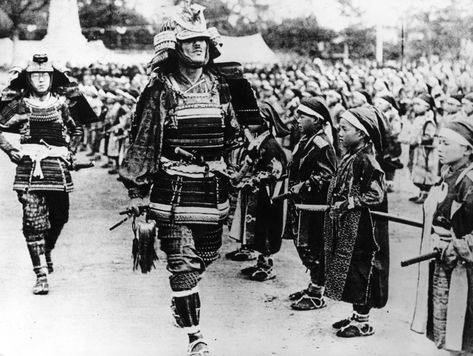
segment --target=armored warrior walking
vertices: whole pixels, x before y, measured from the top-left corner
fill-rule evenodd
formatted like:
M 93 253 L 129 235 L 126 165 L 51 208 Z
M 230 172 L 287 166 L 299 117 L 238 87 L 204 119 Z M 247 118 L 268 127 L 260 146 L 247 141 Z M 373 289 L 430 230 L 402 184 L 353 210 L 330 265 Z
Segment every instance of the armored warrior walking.
M 207 29 L 203 13 L 203 7 L 193 4 L 185 7 L 175 16 L 166 21 L 161 30 L 155 37 L 155 56 L 152 62 L 153 73 L 150 81 L 139 99 L 132 124 L 130 146 L 120 170 L 121 178 L 127 188 L 131 199 L 129 207 L 137 213 L 144 197 L 148 195 L 150 200 L 148 218 L 154 219 L 157 223 L 161 249 L 167 254 L 167 268 L 171 275 L 169 280 L 173 295 L 172 307 L 176 321 L 189 335 L 189 356 L 210 355 L 207 343 L 203 338 L 200 328 L 200 302 L 198 283 L 205 268 L 218 258 L 218 250 L 222 243 L 222 228 L 229 208 L 227 180 L 217 173 L 227 169 L 224 157 L 225 149 L 233 145 L 233 141 L 239 133 L 239 127 L 230 100 L 230 94 L 223 78 L 212 71 L 213 59 L 219 55 L 216 29 Z
M 83 132 L 78 112 L 70 112 L 71 99 L 59 93 L 60 89 L 67 87 L 70 83 L 66 76 L 51 65 L 46 55 L 35 55 L 26 68 L 19 73 L 17 78 L 10 83 L 9 90 L 19 91 L 17 96 L 4 105 L 0 113 L 1 130 L 20 134 L 20 148 L 16 148 L 8 142 L 4 136 L 0 136 L 0 147 L 17 166 L 13 187 L 23 208 L 23 232 L 37 279 L 33 289 L 33 294 L 47 294 L 49 290 L 47 275 L 53 272 L 51 253 L 63 228 L 69 217 L 69 194 L 73 189 L 70 171 L 74 164 L 73 156 L 81 140 Z M 83 99 L 74 110 L 84 104 L 88 114 L 93 111 L 85 102 L 83 96 L 77 95 Z

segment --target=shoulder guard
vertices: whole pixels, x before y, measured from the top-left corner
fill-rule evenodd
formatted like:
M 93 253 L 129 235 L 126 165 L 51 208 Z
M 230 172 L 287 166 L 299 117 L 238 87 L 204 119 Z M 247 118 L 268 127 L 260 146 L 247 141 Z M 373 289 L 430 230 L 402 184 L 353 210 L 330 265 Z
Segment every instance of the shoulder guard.
M 320 136 L 319 137 L 318 135 L 313 138 L 313 142 L 317 147 L 322 148 L 329 145 L 329 143 Z

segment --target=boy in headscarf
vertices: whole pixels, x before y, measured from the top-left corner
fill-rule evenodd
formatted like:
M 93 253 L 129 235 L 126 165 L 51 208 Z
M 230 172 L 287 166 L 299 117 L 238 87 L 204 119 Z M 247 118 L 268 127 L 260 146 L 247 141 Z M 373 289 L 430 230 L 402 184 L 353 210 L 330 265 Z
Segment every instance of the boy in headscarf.
M 302 135 L 301 139 L 294 149 L 289 175 L 291 190 L 294 194 L 294 200 L 307 204 L 325 204 L 329 182 L 335 173 L 337 164 L 336 152 L 333 145 L 334 137 L 329 137 L 326 131 L 327 126 L 331 127 L 330 133 L 334 133 L 330 112 L 321 98 L 304 98 L 297 109 L 299 125 Z M 291 307 L 296 310 L 310 310 L 324 308 L 326 304 L 324 297 L 324 250 L 323 231 L 324 219 L 322 214 L 317 212 L 297 211 L 291 203 L 288 217 L 289 237 L 293 238 L 297 251 L 302 262 L 310 273 L 310 283 L 306 289 L 293 293 L 288 298 L 293 301 Z
M 440 258 L 420 266 L 415 312 L 411 327 L 413 331 L 424 333 L 439 348 L 451 351 L 451 355 L 473 356 L 473 222 L 472 218 L 473 214 L 473 123 L 467 119 L 460 119 L 446 124 L 439 132 L 439 157 L 442 164 L 441 181 L 432 190 L 425 204 L 425 211 L 429 211 L 428 206 L 434 206 L 433 214 L 425 214 L 424 231 L 428 230 L 428 235 L 422 242 L 421 253 L 426 253 L 436 249 L 442 253 Z
M 332 179 L 328 191 L 327 202 L 332 207 L 325 217 L 324 232 L 325 244 L 326 296 L 352 304 L 353 312 L 351 316 L 333 324 L 339 337 L 355 337 L 372 335 L 375 331 L 369 320 L 370 308 L 381 308 L 386 304 L 388 293 L 389 251 L 387 222 L 379 220 L 374 224 L 369 210 L 387 211 L 386 187 L 383 172 L 376 158 L 377 152 L 382 152 L 383 139 L 380 124 L 379 113 L 372 106 L 347 110 L 340 119 L 339 138 L 346 151 L 337 170 L 336 176 Z
M 262 122 L 248 125 L 248 129 L 253 137 L 243 155 L 243 159 L 251 165 L 250 173 L 239 184 L 241 188 L 237 205 L 238 210 L 235 214 L 230 235 L 234 235 L 239 240 L 246 243 L 247 248 L 259 252 L 258 260 L 256 265 L 242 269 L 242 273 L 250 279 L 257 281 L 264 281 L 275 277 L 272 256 L 280 250 L 285 223 L 286 202 L 282 201 L 272 201 L 272 198 L 283 193 L 287 188 L 287 160 L 286 155 L 276 138 L 289 134 L 289 130 L 285 127 L 274 108 L 267 102 L 263 102 L 260 107 Z
M 433 99 L 429 94 L 423 93 L 416 97 L 413 102 L 413 107 L 415 115 L 410 143 L 410 149 L 409 153 L 411 162 L 411 178 L 414 184 L 418 187 L 420 191 L 418 196 L 411 197 L 409 200 L 421 205 L 426 199 L 430 189 L 438 180 L 438 162 L 435 144 L 435 136 L 437 132 L 437 124 L 435 108 Z

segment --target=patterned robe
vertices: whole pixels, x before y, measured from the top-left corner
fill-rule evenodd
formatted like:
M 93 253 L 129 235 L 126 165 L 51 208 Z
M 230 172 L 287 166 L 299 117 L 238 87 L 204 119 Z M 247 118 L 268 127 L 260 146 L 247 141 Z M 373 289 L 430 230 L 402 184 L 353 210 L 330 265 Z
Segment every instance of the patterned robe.
M 338 201 L 347 201 L 352 199 L 355 207 L 349 210 L 343 211 L 339 217 L 331 217 L 331 212 L 326 213 L 324 229 L 325 243 L 326 275 L 326 295 L 331 298 L 354 304 L 380 308 L 386 304 L 388 295 L 389 253 L 388 230 L 387 222 L 380 219 L 373 220 L 368 210 L 387 211 L 387 197 L 385 190 L 384 174 L 375 158 L 374 150 L 371 144 L 367 144 L 357 151 L 345 154 L 337 171 L 336 177 L 332 179 L 328 193 L 328 204 L 332 205 Z
M 463 264 L 461 259 L 452 266 L 436 260 L 430 263 L 428 295 L 428 304 L 426 332 L 428 338 L 435 342 L 438 348 L 448 348 L 447 337 L 452 336 L 456 339 L 460 336 L 460 349 L 467 352 L 473 352 L 473 269 L 471 261 Z M 452 238 L 466 242 L 466 249 L 473 251 L 473 196 L 473 165 L 461 167 L 453 171 L 450 167 L 444 167 L 442 174 L 442 180 L 438 187 L 443 192 L 440 196 L 433 218 L 433 230 L 440 229 L 452 232 Z M 461 288 L 466 286 L 468 295 L 465 301 L 461 304 L 449 301 L 452 286 L 452 273 L 457 263 L 461 269 L 466 268 L 466 276 Z M 449 331 L 447 327 L 447 321 L 449 314 L 458 314 L 458 311 L 466 311 L 464 322 L 455 320 L 455 329 Z
M 335 150 L 325 132 L 321 130 L 311 137 L 303 136 L 295 148 L 293 154 L 293 159 L 290 166 L 290 187 L 304 181 L 304 185 L 299 192 L 298 200 L 305 204 L 326 204 L 327 192 L 330 180 L 334 176 L 337 165 L 337 160 Z M 314 284 L 316 282 L 321 285 L 324 283 L 324 248 L 323 233 L 324 219 L 323 214 L 318 212 L 297 211 L 292 201 L 289 207 L 287 237 L 293 239 L 299 255 L 304 266 L 310 269 Z
M 287 189 L 287 162 L 285 153 L 273 135 L 267 131 L 255 139 L 243 155 L 248 155 L 253 162 L 253 167 L 249 178 L 260 177 L 259 183 L 242 189 L 240 193 L 236 211 L 230 235 L 240 241 L 245 242 L 251 248 L 265 255 L 275 254 L 280 250 L 285 222 L 285 209 L 286 205 L 284 201 L 271 202 L 271 198 L 284 193 Z

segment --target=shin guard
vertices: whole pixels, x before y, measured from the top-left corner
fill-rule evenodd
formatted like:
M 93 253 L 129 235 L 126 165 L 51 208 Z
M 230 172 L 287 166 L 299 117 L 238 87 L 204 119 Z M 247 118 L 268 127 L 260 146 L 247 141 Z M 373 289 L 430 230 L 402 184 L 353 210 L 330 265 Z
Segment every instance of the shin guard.
M 189 334 L 196 333 L 200 331 L 199 323 L 200 317 L 200 301 L 199 294 L 196 287 L 194 289 L 186 291 L 173 292 L 172 306 L 171 307 L 177 324 L 182 328 Z
M 27 244 L 28 249 L 32 263 L 34 271 L 38 277 L 47 275 L 47 265 L 45 256 L 44 245 L 44 239 L 40 239 L 35 241 L 28 241 Z

